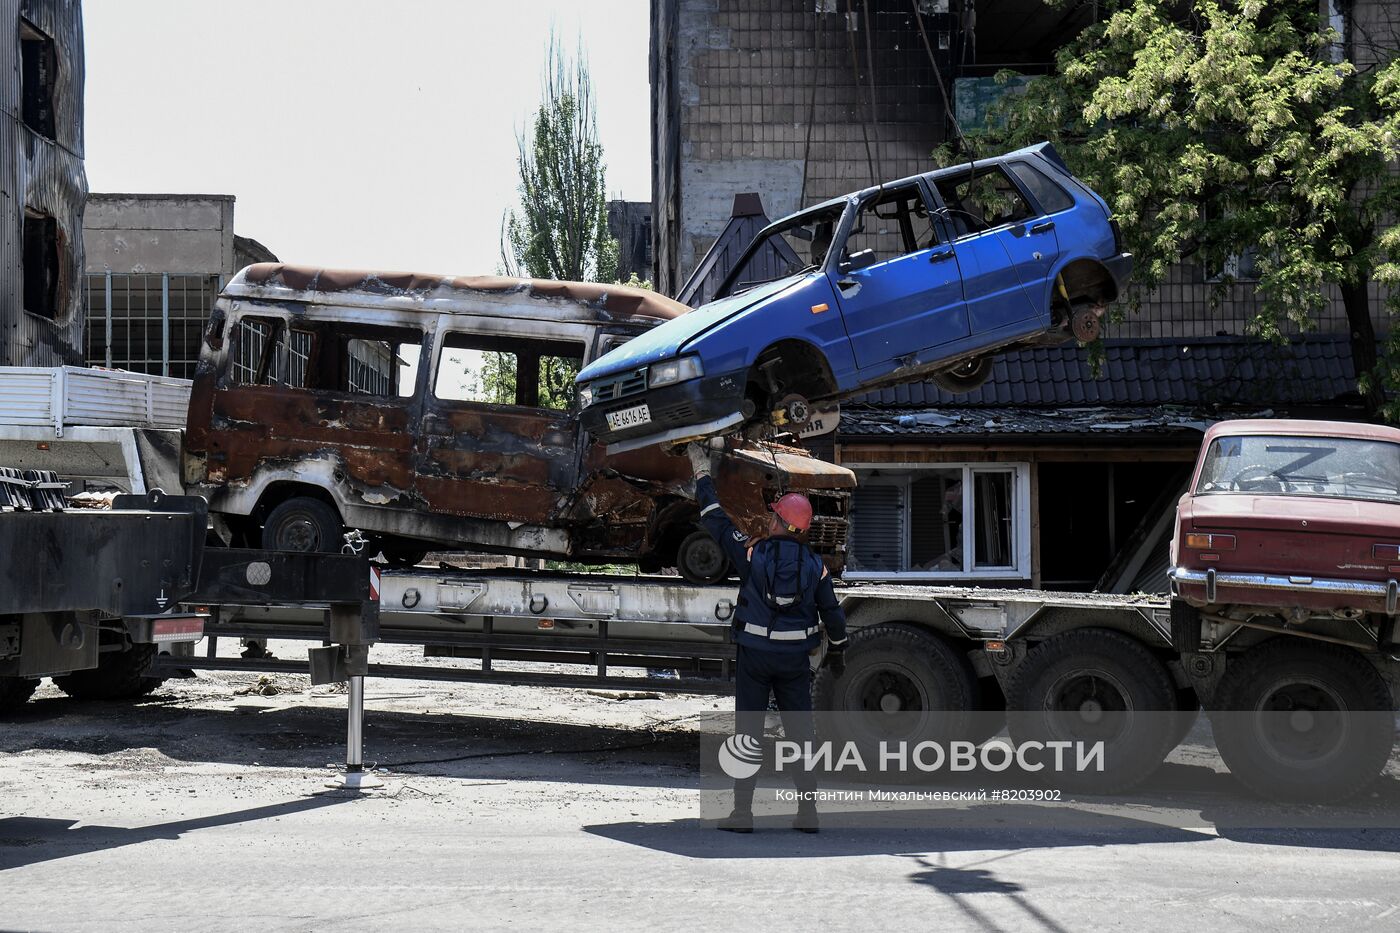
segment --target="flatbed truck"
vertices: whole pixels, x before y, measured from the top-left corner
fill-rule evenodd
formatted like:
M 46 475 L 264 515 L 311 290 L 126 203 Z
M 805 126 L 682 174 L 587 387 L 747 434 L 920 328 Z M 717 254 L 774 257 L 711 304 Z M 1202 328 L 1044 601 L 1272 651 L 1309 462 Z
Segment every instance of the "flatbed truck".
M 1242 782 L 1261 793 L 1292 799 L 1332 799 L 1356 792 L 1380 771 L 1394 744 L 1394 708 L 1400 700 L 1400 657 L 1392 618 L 1234 622 L 1204 617 L 1183 603 L 1155 596 L 863 583 L 839 588 L 852 631 L 846 676 L 819 671 L 814 685 L 819 706 L 836 711 L 896 713 L 917 734 L 946 735 L 951 719 L 976 718 L 978 739 L 994 731 L 1009 708 L 1013 736 L 1039 733 L 1050 719 L 1087 722 L 1106 711 L 1129 714 L 1115 739 L 1134 751 L 1130 767 L 1116 768 L 1096 789 L 1125 790 L 1149 776 L 1204 708 L 1214 716 L 1251 711 L 1229 709 L 1243 696 L 1259 696 L 1258 714 L 1286 713 L 1286 730 L 1234 729 L 1255 736 L 1251 755 L 1231 754 Z M 313 642 L 312 662 L 322 675 L 393 676 L 520 684 L 602 686 L 721 693 L 731 690 L 734 649 L 730 633 L 737 592 L 732 584 L 692 585 L 677 577 L 534 571 L 472 571 L 443 566 L 380 571 L 375 632 L 350 639 L 330 608 L 337 593 L 295 587 L 341 557 L 307 554 L 290 587 L 190 588 L 185 605 L 207 608 L 205 656 L 140 657 L 130 631 L 105 620 L 104 665 L 145 665 L 101 692 L 113 698 L 154 684 L 174 667 L 307 670 L 300 661 L 218 657 L 218 640 L 235 638 L 261 645 L 274 638 Z M 0 423 L 0 452 L 23 455 L 19 467 L 58 469 L 67 478 L 90 478 L 144 494 L 162 474 L 162 440 L 179 405 L 156 400 L 182 389 L 147 376 L 125 380 L 124 413 L 109 411 L 93 426 L 72 391 L 84 374 L 28 372 L 29 396 L 9 399 L 23 424 Z M 61 687 L 72 670 L 33 659 L 47 640 L 19 616 L 74 610 L 37 591 L 27 609 L 1 608 L 0 684 L 12 699 L 27 697 L 35 676 L 56 674 Z M 379 665 L 370 663 L 368 645 L 375 641 L 420 645 L 429 657 L 467 659 L 460 665 Z M 103 522 L 95 513 L 64 547 L 79 555 Z M 1357 696 L 1384 696 L 1389 707 L 1380 718 L 1351 707 Z M 1331 741 L 1328 754 L 1299 757 L 1286 744 Z M 623 668 L 674 669 L 678 678 L 640 680 Z M 1324 709 L 1278 708 L 1303 693 L 1320 696 Z M 498 661 L 549 662 L 544 670 Z M 219 556 L 236 564 L 279 562 Z M 24 518 L 0 513 L 0 527 Z M 74 452 L 88 458 L 65 470 Z M 29 584 L 12 576 L 13 592 Z

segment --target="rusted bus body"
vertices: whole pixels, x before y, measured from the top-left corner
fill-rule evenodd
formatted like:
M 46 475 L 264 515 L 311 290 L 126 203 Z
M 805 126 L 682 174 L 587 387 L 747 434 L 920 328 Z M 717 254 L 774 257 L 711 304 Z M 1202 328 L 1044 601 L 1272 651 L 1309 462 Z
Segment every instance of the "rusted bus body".
M 82 294 L 83 252 L 82 225 L 87 186 L 84 164 L 83 111 L 84 63 L 81 5 L 79 0 L 0 0 L 0 22 L 9 33 L 0 47 L 0 135 L 0 186 L 6 194 L 0 201 L 0 259 L 0 366 L 52 366 L 83 363 L 84 318 Z
M 224 536 L 257 540 L 271 511 L 293 496 L 313 497 L 333 506 L 344 525 L 393 542 L 437 543 L 485 551 L 591 562 L 638 561 L 646 570 L 673 566 L 677 547 L 697 526 L 686 459 L 652 447 L 610 457 L 580 429 L 576 408 L 545 392 L 550 366 L 578 367 L 687 308 L 652 292 L 624 287 L 486 277 L 461 278 L 332 271 L 265 263 L 239 272 L 217 300 L 193 384 L 184 459 L 185 485 L 206 495 Z M 766 525 L 767 502 L 781 491 L 800 490 L 813 495 L 819 516 L 812 539 L 836 567 L 844 557 L 846 501 L 854 474 L 790 448 L 748 445 L 723 457 L 715 475 L 723 498 L 744 530 L 758 534 Z M 494 390 L 514 392 L 513 404 L 480 398 L 486 358 L 511 360 L 509 385 Z

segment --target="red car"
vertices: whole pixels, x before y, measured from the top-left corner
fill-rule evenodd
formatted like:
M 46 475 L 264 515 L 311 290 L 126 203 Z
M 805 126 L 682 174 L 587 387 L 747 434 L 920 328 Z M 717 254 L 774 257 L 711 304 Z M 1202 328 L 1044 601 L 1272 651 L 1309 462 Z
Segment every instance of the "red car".
M 1341 422 L 1258 419 L 1220 422 L 1207 431 L 1189 491 L 1178 503 L 1176 531 L 1171 550 L 1173 593 L 1191 605 L 1221 614 L 1232 609 L 1288 610 L 1290 615 L 1354 615 L 1364 612 L 1395 614 L 1400 576 L 1400 430 L 1375 425 Z

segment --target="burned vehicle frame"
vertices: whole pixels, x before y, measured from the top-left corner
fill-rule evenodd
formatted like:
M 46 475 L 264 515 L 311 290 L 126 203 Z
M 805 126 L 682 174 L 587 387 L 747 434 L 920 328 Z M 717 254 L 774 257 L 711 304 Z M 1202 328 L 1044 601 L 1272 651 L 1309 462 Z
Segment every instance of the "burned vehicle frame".
M 713 582 L 728 569 L 699 527 L 688 462 L 655 446 L 611 457 L 580 429 L 573 380 L 581 366 L 663 321 L 687 312 L 686 306 L 647 291 L 619 286 L 483 277 L 458 278 L 261 264 L 246 268 L 229 282 L 214 306 L 192 387 L 183 464 L 184 484 L 207 498 L 221 539 L 283 550 L 340 551 L 345 531 L 358 530 L 393 563 L 414 564 L 435 547 L 599 563 L 635 562 L 646 572 L 676 566 L 692 582 Z M 767 503 L 786 490 L 808 493 L 818 511 L 810 541 L 836 570 L 843 561 L 851 473 L 793 448 L 731 441 L 715 470 L 720 492 L 742 528 L 757 535 L 766 525 Z

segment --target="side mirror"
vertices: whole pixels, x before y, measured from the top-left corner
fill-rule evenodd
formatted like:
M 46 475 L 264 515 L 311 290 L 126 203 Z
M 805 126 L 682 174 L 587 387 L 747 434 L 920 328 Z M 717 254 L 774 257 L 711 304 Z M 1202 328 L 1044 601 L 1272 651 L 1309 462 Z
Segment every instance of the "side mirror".
M 843 274 L 863 269 L 875 264 L 877 260 L 874 250 L 868 248 L 850 255 L 838 265 L 838 271 Z

